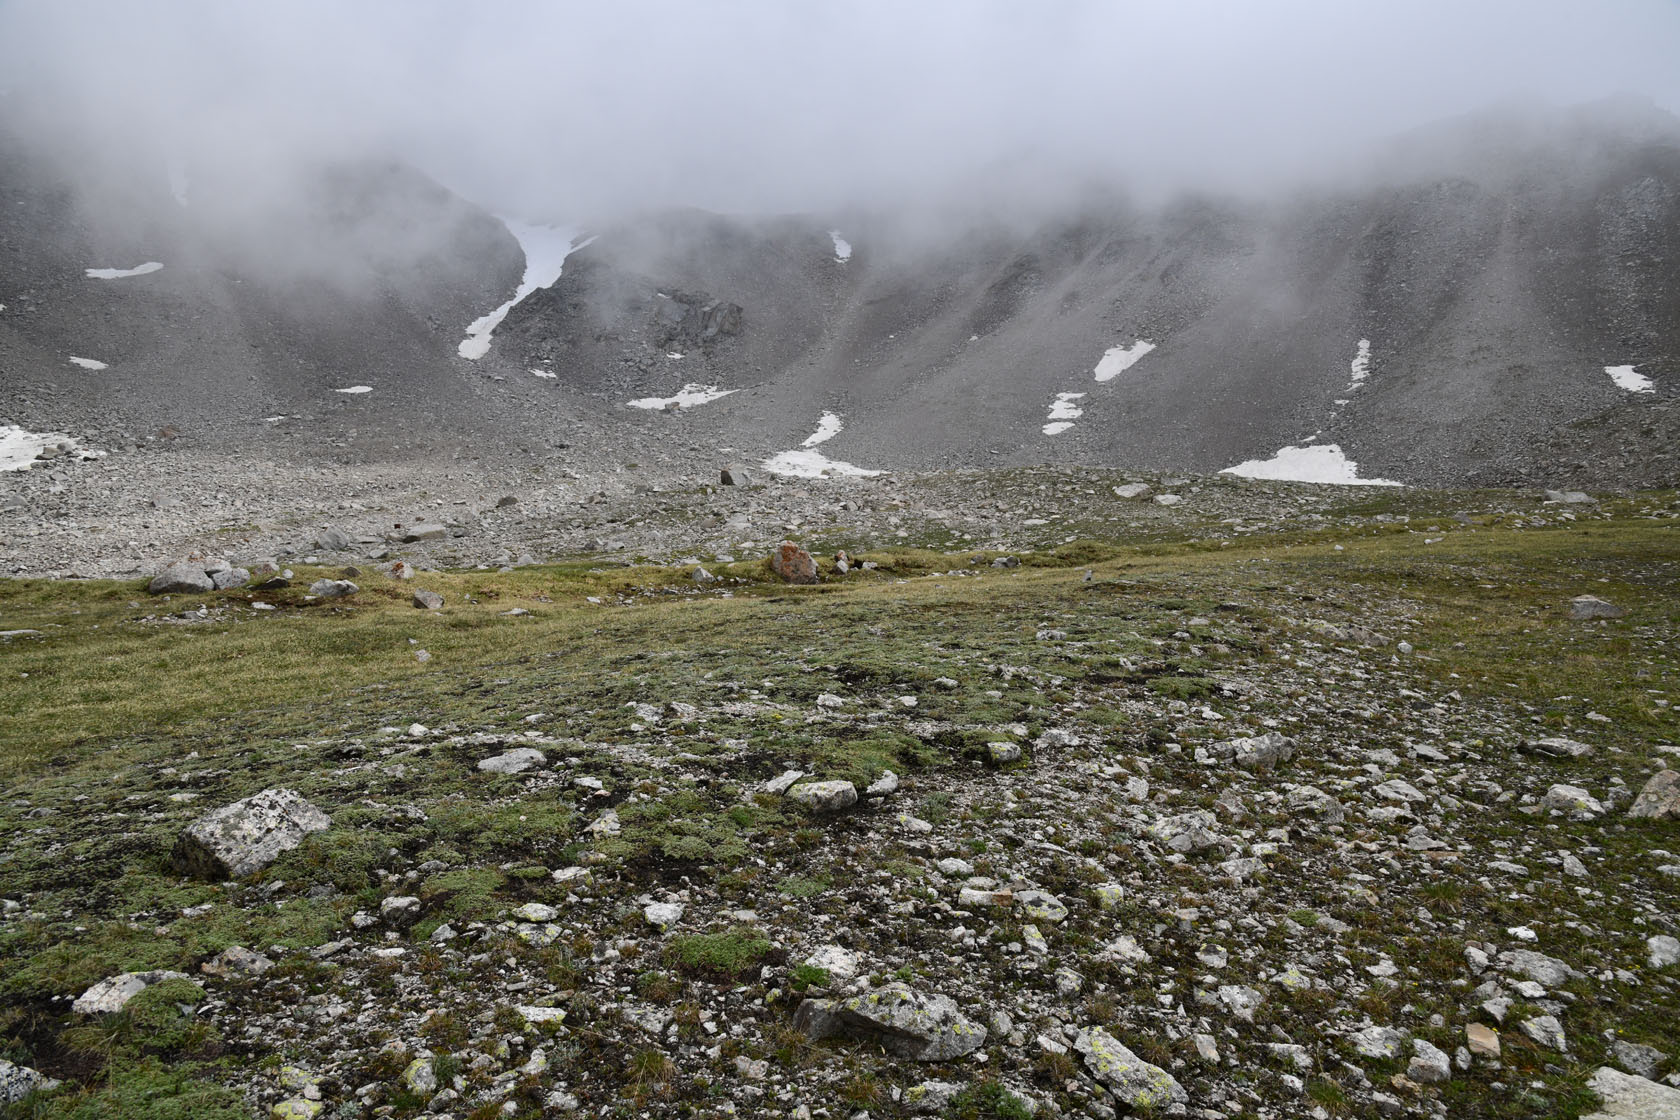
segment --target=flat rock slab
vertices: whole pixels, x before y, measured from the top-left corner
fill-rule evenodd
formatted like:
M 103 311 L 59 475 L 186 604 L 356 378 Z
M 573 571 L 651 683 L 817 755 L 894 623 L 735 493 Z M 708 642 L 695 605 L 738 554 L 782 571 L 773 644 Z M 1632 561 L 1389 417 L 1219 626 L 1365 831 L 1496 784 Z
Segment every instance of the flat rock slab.
M 121 1010 L 132 998 L 152 985 L 175 979 L 190 979 L 185 973 L 165 970 L 153 970 L 119 974 L 100 981 L 92 986 L 72 1003 L 72 1010 L 78 1014 L 88 1015 L 110 1013 Z
M 477 764 L 477 768 L 484 772 L 506 774 L 516 774 L 546 764 L 546 757 L 543 752 L 534 748 L 516 748 L 498 755 L 480 760 Z
M 307 834 L 331 827 L 330 818 L 293 790 L 272 788 L 208 813 L 186 828 L 177 840 L 171 857 L 175 867 L 183 873 L 206 879 L 238 878 L 255 873 L 270 865 L 280 854 L 298 846 Z
M 1080 1054 L 1092 1075 L 1118 1099 L 1135 1109 L 1155 1110 L 1169 1105 L 1187 1103 L 1187 1093 L 1167 1071 L 1143 1060 L 1118 1040 L 1099 1028 L 1079 1033 L 1072 1048 Z
M 1604 1100 L 1604 1108 L 1587 1116 L 1583 1120 L 1675 1120 L 1680 1117 L 1680 1090 L 1643 1078 L 1625 1074 L 1608 1067 L 1599 1067 L 1587 1085 Z

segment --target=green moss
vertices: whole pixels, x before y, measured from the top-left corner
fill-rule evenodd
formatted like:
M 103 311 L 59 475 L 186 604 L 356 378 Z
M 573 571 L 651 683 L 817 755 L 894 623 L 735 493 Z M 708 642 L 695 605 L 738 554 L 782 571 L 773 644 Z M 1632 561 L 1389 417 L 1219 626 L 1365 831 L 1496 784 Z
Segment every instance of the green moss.
M 755 930 L 736 929 L 721 933 L 692 935 L 674 938 L 666 948 L 667 957 L 676 968 L 689 974 L 724 981 L 736 980 L 758 967 L 772 948 L 771 943 Z

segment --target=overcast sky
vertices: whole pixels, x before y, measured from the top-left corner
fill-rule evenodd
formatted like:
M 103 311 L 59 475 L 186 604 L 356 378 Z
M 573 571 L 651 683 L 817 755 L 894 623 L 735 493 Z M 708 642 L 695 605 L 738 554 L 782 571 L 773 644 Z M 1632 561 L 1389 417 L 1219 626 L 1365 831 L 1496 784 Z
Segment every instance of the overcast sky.
M 1568 104 L 1625 91 L 1680 110 L 1680 0 L 1109 0 L 705 0 L 499 0 L 287 0 L 283 2 L 0 0 L 0 80 L 8 104 L 37 106 L 36 123 L 57 136 L 90 139 L 112 164 L 151 175 L 158 150 L 258 170 L 282 167 L 298 153 L 351 150 L 412 158 L 484 205 L 540 219 L 593 218 L 625 206 L 685 203 L 732 211 L 816 209 L 1100 170 L 1145 188 L 1270 182 L 1330 167 L 1392 132 L 1517 96 Z

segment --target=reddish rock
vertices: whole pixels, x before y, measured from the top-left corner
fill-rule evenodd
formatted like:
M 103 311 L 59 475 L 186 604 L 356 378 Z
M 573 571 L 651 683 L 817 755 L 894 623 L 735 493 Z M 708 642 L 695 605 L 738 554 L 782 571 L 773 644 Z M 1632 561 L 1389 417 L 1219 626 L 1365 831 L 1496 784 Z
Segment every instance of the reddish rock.
M 773 571 L 785 582 L 793 584 L 816 584 L 819 578 L 815 562 L 807 550 L 790 541 L 783 541 L 771 555 L 770 564 Z

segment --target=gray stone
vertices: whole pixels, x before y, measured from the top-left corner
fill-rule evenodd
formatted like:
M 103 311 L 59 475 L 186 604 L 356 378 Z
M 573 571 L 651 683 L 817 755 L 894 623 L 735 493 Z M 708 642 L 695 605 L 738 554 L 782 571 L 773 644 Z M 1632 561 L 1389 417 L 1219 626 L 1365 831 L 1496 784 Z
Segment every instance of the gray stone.
M 971 1053 L 985 1043 L 988 1029 L 966 1018 L 953 1000 L 945 996 L 916 993 L 904 984 L 891 984 L 839 1002 L 832 1011 L 844 1034 L 877 1044 L 894 1056 L 923 1061 L 946 1061 Z
M 1623 609 L 1599 597 L 1590 595 L 1581 595 L 1570 600 L 1570 618 L 1576 620 L 1613 619 L 1622 617 L 1625 613 Z
M 1564 1031 L 1561 1022 L 1553 1015 L 1543 1015 L 1523 1021 L 1518 1027 L 1536 1043 L 1562 1053 L 1568 1050 Z
M 240 976 L 260 976 L 274 966 L 274 962 L 266 956 L 242 946 L 235 945 L 228 948 L 211 960 L 200 965 L 200 971 L 208 975 L 223 977 Z
M 1592 504 L 1596 500 L 1584 492 L 1576 491 L 1544 490 L 1544 498 L 1546 502 L 1562 504 Z
M 214 573 L 211 577 L 214 588 L 219 591 L 241 587 L 250 582 L 251 576 L 250 571 L 244 568 L 231 567 Z
M 1680 939 L 1666 935 L 1655 935 L 1647 938 L 1648 958 L 1650 967 L 1659 969 L 1680 963 Z
M 1584 975 L 1562 961 L 1533 950 L 1514 949 L 1499 953 L 1498 962 L 1501 972 L 1524 976 L 1550 988 L 1560 988 L 1570 979 Z
M 1573 820 L 1589 820 L 1604 815 L 1604 806 L 1587 791 L 1579 787 L 1563 784 L 1553 784 L 1540 802 L 1544 808 L 1565 813 Z
M 1413 1039 L 1413 1055 L 1408 1066 L 1407 1075 L 1414 1081 L 1424 1084 L 1437 1084 L 1447 1081 L 1451 1075 L 1451 1061 L 1447 1054 L 1424 1039 Z
M 910 1087 L 904 1092 L 903 1103 L 910 1112 L 920 1114 L 944 1112 L 963 1088 L 960 1084 L 948 1081 L 930 1080 Z
M 61 1082 L 47 1077 L 31 1067 L 19 1065 L 4 1059 L 0 1059 L 0 1105 L 11 1104 L 21 1101 L 33 1092 L 49 1092 L 59 1087 Z
M 120 974 L 100 981 L 89 988 L 72 1003 L 72 1011 L 86 1015 L 112 1013 L 120 1010 L 135 996 L 148 987 L 169 980 L 190 978 L 184 973 L 164 969 Z
M 448 527 L 439 523 L 421 523 L 410 526 L 402 532 L 400 539 L 404 543 L 415 543 L 425 541 L 446 539 L 449 535 Z
M 1073 1049 L 1080 1054 L 1090 1074 L 1116 1097 L 1131 1108 L 1155 1111 L 1171 1105 L 1187 1103 L 1188 1097 L 1185 1091 L 1167 1071 L 1143 1060 L 1118 1040 L 1100 1028 L 1079 1032 L 1073 1043 Z
M 755 480 L 752 472 L 746 467 L 737 463 L 732 463 L 723 467 L 720 472 L 720 481 L 722 485 L 743 487 L 754 485 Z
M 1667 1059 L 1667 1053 L 1650 1046 L 1632 1043 L 1622 1040 L 1615 1040 L 1610 1045 L 1610 1049 L 1615 1059 L 1625 1070 L 1638 1076 L 1654 1080 L 1662 1065 Z
M 1059 923 L 1065 919 L 1069 912 L 1068 907 L 1055 895 L 1043 890 L 1029 888 L 1014 892 L 1015 902 L 1022 907 L 1027 917 L 1040 921 L 1051 923 Z
M 900 780 L 892 770 L 884 770 L 880 776 L 866 788 L 863 795 L 869 798 L 876 798 L 888 796 L 896 792 L 899 788 Z
M 172 860 L 177 870 L 187 874 L 211 879 L 244 877 L 266 868 L 283 852 L 297 847 L 308 833 L 328 829 L 332 823 L 326 815 L 293 790 L 272 788 L 206 814 L 182 831 L 173 849 Z
M 1582 758 L 1591 755 L 1595 749 L 1590 745 L 1564 737 L 1546 737 L 1524 741 L 1522 746 L 1525 751 L 1547 755 L 1556 758 Z
M 1628 812 L 1629 817 L 1661 820 L 1680 820 L 1680 770 L 1669 769 L 1658 772 L 1644 785 Z
M 311 584 L 309 590 L 310 594 L 321 598 L 334 599 L 347 597 L 356 594 L 360 589 L 356 584 L 348 580 L 320 579 Z
M 662 931 L 666 930 L 675 925 L 683 916 L 685 909 L 681 903 L 670 902 L 662 903 L 655 902 L 644 907 L 643 915 L 648 924 Z
M 326 551 L 348 551 L 352 546 L 351 538 L 341 530 L 334 528 L 327 528 L 320 533 L 316 539 L 316 544 L 319 549 Z
M 1326 824 L 1341 823 L 1345 818 L 1345 808 L 1336 798 L 1315 786 L 1298 786 L 1289 792 L 1286 803 L 1293 812 L 1314 816 Z
M 480 760 L 476 765 L 479 770 L 487 773 L 516 774 L 546 764 L 546 757 L 543 752 L 534 748 L 525 747 L 512 749 L 501 754 Z
M 803 771 L 795 769 L 790 769 L 765 784 L 764 788 L 766 792 L 778 796 L 784 795 L 792 786 L 805 776 Z
M 1006 765 L 1020 760 L 1022 756 L 1022 748 L 1016 743 L 999 741 L 986 744 L 985 748 L 987 761 L 995 765 Z
M 151 579 L 146 589 L 152 594 L 185 593 L 204 593 L 216 589 L 214 580 L 200 564 L 187 561 L 177 561 L 168 565 Z
M 1174 852 L 1188 853 L 1202 850 L 1219 845 L 1219 840 L 1212 830 L 1216 824 L 1213 814 L 1205 810 L 1196 810 L 1164 818 L 1150 826 L 1149 832 Z
M 1404 1032 L 1388 1027 L 1374 1025 L 1354 1032 L 1350 1038 L 1357 1052 L 1365 1057 L 1379 1060 L 1398 1057 L 1407 1037 Z
M 440 593 L 423 589 L 418 589 L 413 592 L 411 599 L 412 604 L 416 609 L 433 610 L 439 609 L 444 605 L 445 599 Z
M 1603 1099 L 1604 1108 L 1587 1116 L 1582 1120 L 1674 1120 L 1680 1116 L 1680 1090 L 1640 1077 L 1629 1076 L 1608 1067 L 1599 1067 L 1587 1085 Z
M 1114 494 L 1124 499 L 1136 499 L 1146 496 L 1150 491 L 1150 485 L 1143 483 L 1129 483 L 1121 485 L 1112 488 Z
M 859 799 L 855 786 L 849 781 L 823 781 L 819 782 L 802 782 L 789 788 L 786 795 L 789 799 L 801 804 L 813 811 L 827 813 L 841 811 L 856 804 Z

